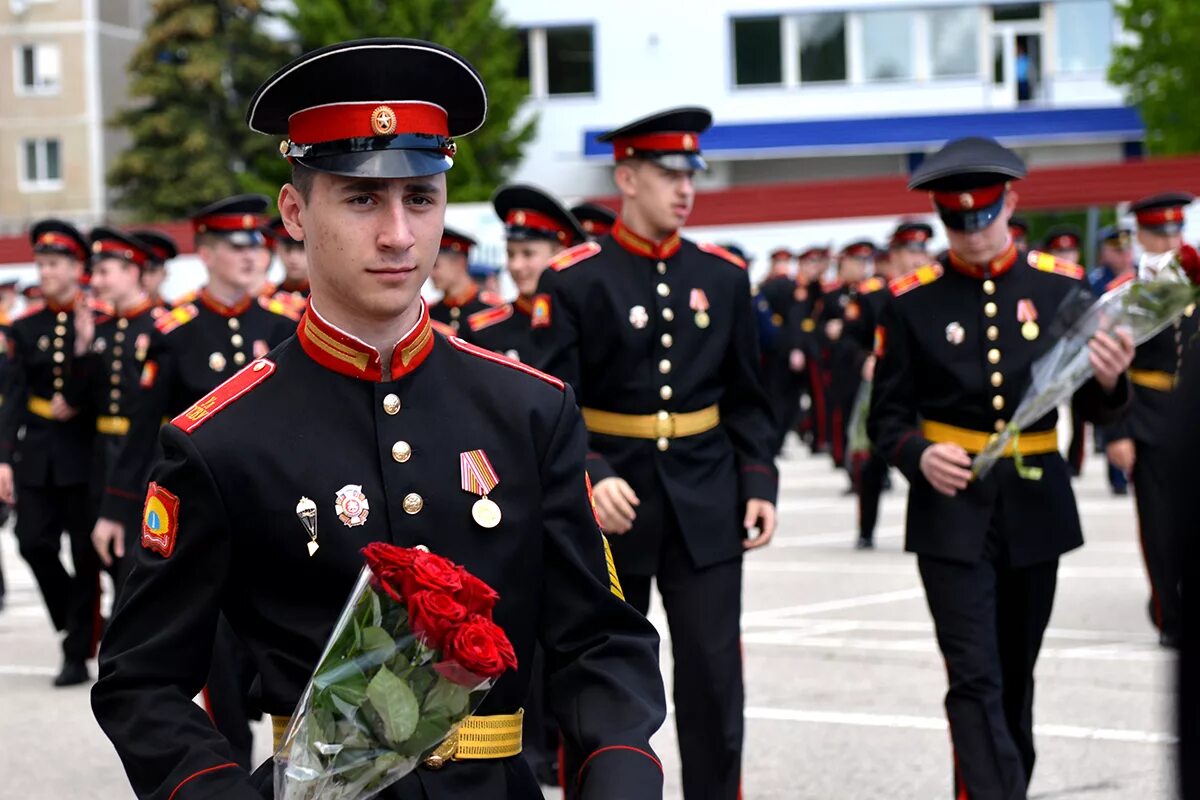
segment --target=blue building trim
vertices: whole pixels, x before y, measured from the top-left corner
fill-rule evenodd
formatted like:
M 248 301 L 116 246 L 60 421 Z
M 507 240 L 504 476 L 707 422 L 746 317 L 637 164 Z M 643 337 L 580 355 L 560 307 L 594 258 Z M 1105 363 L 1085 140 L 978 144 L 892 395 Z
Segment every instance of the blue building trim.
M 1135 142 L 1144 139 L 1145 128 L 1136 107 L 1108 107 L 1011 110 L 976 113 L 826 120 L 718 124 L 703 135 L 703 149 L 709 156 L 741 154 L 753 156 L 889 152 L 904 152 L 939 146 L 948 140 L 966 136 L 988 135 L 1008 144 L 1030 145 L 1060 142 Z M 590 130 L 584 132 L 584 155 L 588 157 L 612 157 L 611 145 L 598 142 L 596 138 L 602 131 Z

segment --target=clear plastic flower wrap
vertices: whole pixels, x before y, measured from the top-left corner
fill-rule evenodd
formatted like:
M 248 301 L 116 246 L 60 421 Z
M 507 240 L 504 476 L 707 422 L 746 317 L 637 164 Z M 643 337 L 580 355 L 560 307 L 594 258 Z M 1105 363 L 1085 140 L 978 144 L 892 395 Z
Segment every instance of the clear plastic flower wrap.
M 1014 462 L 1022 477 L 1035 480 L 1041 477 L 1040 469 L 1025 466 L 1020 455 L 1020 433 L 1064 403 L 1094 374 L 1089 359 L 1089 342 L 1099 332 L 1112 334 L 1121 329 L 1128 331 L 1138 346 L 1180 319 L 1200 296 L 1196 283 L 1200 270 L 1200 260 L 1194 249 L 1185 246 L 1181 252 L 1142 257 L 1137 278 L 1120 284 L 1095 300 L 1085 312 L 1067 326 L 1065 332 L 1032 366 L 1030 384 L 1007 426 L 972 461 L 972 473 L 977 478 L 983 478 L 1012 442 Z
M 483 700 L 499 675 L 517 666 L 512 647 L 503 631 L 492 620 L 492 609 L 498 597 L 487 584 L 446 559 L 425 551 L 375 543 L 364 549 L 366 563 L 335 626 L 325 650 L 274 753 L 274 795 L 277 800 L 367 800 L 405 776 L 450 738 Z

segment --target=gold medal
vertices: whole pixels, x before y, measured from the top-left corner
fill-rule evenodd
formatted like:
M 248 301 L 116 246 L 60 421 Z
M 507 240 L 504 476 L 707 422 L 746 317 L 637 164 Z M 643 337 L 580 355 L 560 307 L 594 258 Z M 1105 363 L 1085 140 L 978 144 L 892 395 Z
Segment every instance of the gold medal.
M 475 522 L 484 528 L 489 529 L 495 528 L 500 522 L 502 518 L 502 513 L 500 508 L 495 502 L 484 496 L 474 503 L 472 509 L 472 515 Z
M 1024 323 L 1021 329 L 1022 336 L 1028 341 L 1032 341 L 1037 339 L 1040 333 L 1040 327 L 1036 322 L 1031 320 Z
M 710 326 L 710 318 L 707 312 L 703 311 L 695 313 L 695 323 L 698 328 L 705 329 Z

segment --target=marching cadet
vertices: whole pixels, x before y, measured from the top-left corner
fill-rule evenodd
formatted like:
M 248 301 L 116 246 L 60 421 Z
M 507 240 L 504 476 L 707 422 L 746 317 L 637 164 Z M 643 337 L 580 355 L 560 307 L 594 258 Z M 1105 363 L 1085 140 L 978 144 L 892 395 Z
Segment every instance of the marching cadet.
M 381 38 L 337 44 L 306 54 L 267 80 L 249 102 L 250 127 L 282 139 L 294 173 L 278 202 L 290 233 L 309 246 L 311 302 L 295 337 L 249 365 L 163 429 L 164 459 L 154 471 L 134 569 L 106 638 L 92 704 L 98 720 L 117 748 L 138 798 L 271 798 L 272 761 L 251 776 L 234 762 L 229 745 L 191 699 L 204 682 L 213 632 L 222 611 L 251 654 L 263 706 L 281 730 L 300 699 L 363 563 L 359 550 L 373 540 L 429 549 L 463 565 L 498 591 L 495 619 L 512 641 L 521 667 L 503 674 L 459 732 L 489 740 L 482 748 L 465 735 L 379 796 L 388 800 L 461 797 L 502 800 L 541 800 L 541 791 L 520 758 L 520 709 L 528 691 L 527 661 L 537 640 L 547 649 L 553 707 L 578 770 L 569 777 L 572 795 L 584 798 L 660 798 L 663 773 L 648 741 L 666 716 L 654 628 L 622 600 L 591 505 L 584 464 L 585 431 L 571 390 L 552 377 L 459 340 L 434 334 L 420 292 L 439 250 L 454 141 L 482 125 L 487 102 L 479 74 L 456 54 L 429 42 Z M 310 534 L 294 511 L 301 497 L 314 501 L 318 513 Z M 349 499 L 358 502 L 361 515 L 339 515 Z
M 1171 480 L 1165 451 L 1175 433 L 1167 424 L 1169 407 L 1182 360 L 1200 328 L 1196 314 L 1188 314 L 1137 348 L 1130 374 L 1134 397 L 1130 415 L 1103 431 L 1109 461 L 1133 480 L 1142 549 L 1150 584 L 1149 614 L 1164 646 L 1178 647 L 1181 620 L 1181 592 L 1179 546 L 1173 539 L 1174 526 L 1166 514 L 1171 500 L 1166 493 Z M 1181 251 L 1184 208 L 1194 200 L 1193 194 L 1170 192 L 1138 200 L 1129 207 L 1137 219 L 1137 241 L 1145 253 L 1152 256 Z M 1137 273 L 1129 271 L 1109 284 L 1109 290 L 1135 278 Z
M 143 288 L 156 307 L 167 309 L 169 305 L 161 294 L 161 287 L 167 276 L 166 271 L 166 263 L 178 256 L 178 247 L 173 238 L 158 231 L 141 229 L 128 234 L 149 247 L 150 257 L 141 268 L 141 280 Z
M 871 448 L 861 466 L 858 481 L 858 519 L 859 529 L 856 549 L 873 549 L 875 544 L 874 536 L 882 494 L 888 482 L 889 464 L 875 448 Z M 910 274 L 929 263 L 927 245 L 933 234 L 931 226 L 918 222 L 903 222 L 898 225 L 889 240 L 888 259 L 892 281 Z M 881 276 L 877 275 L 860 284 L 860 293 L 865 312 L 862 321 L 850 331 L 867 350 L 869 354 L 864 362 L 862 374 L 864 380 L 873 382 L 876 360 L 874 353 L 878 326 L 891 295 Z
M 791 251 L 783 247 L 772 250 L 768 257 L 768 272 L 767 279 L 778 277 L 782 277 L 793 278 L 793 260 L 795 257 Z
M 5 329 L 11 327 L 17 294 L 17 289 L 19 282 L 17 279 L 11 279 L 0 282 L 0 328 Z
M 798 253 L 794 304 L 786 324 L 789 334 L 799 345 L 792 358 L 793 368 L 802 375 L 801 404 L 803 408 L 807 394 L 809 408 L 788 429 L 796 427 L 809 445 L 812 453 L 827 452 L 829 448 L 828 410 L 825 398 L 829 376 L 817 329 L 817 321 L 823 306 L 823 276 L 829 266 L 831 252 L 826 247 L 810 246 Z
M 253 360 L 263 356 L 295 331 L 296 319 L 286 314 L 291 307 L 253 294 L 260 275 L 264 238 L 261 229 L 269 199 L 260 195 L 241 195 L 218 201 L 195 213 L 192 219 L 197 254 L 207 269 L 208 281 L 193 301 L 181 304 L 157 320 L 145 354 L 154 375 L 115 457 L 93 537 L 99 541 L 125 540 L 124 519 L 139 518 L 146 478 L 158 455 L 157 442 L 161 421 L 179 414 Z M 230 741 L 239 764 L 248 765 L 252 744 L 244 695 L 254 677 L 247 657 L 222 620 L 205 697 L 216 726 Z
M 1097 266 L 1088 273 L 1088 281 L 1095 296 L 1102 296 L 1108 287 L 1123 276 L 1134 272 L 1133 231 L 1125 226 L 1113 225 L 1101 229 L 1098 236 L 1100 247 Z M 1108 481 L 1113 495 L 1123 496 L 1128 494 L 1128 476 L 1108 459 L 1106 451 L 1105 433 L 1103 429 L 1095 428 L 1095 439 L 1097 451 L 1105 454 Z
M 796 317 L 795 306 L 807 302 L 807 289 L 801 290 L 798 279 L 790 274 L 791 252 L 787 252 L 787 261 L 783 263 L 784 272 L 774 272 L 781 260 L 772 261 L 772 272 L 758 287 L 754 300 L 758 321 L 763 387 L 772 404 L 774 420 L 776 424 L 772 450 L 777 458 L 781 452 L 788 432 L 794 425 L 798 414 L 807 357 L 804 350 L 804 340 L 807 336 L 795 322 Z
M 694 172 L 706 168 L 698 138 L 712 124 L 709 110 L 692 107 L 662 111 L 600 136 L 614 147 L 614 180 L 622 196 L 621 212 L 610 235 L 562 253 L 542 279 L 549 307 L 533 331 L 539 364 L 575 388 L 590 435 L 588 464 L 602 527 L 610 535 L 616 567 L 632 606 L 645 613 L 650 603 L 651 579 L 657 579 L 670 624 L 675 670 L 675 715 L 687 798 L 734 798 L 739 794 L 743 729 L 743 684 L 739 632 L 743 553 L 769 543 L 774 531 L 777 478 L 771 451 L 774 432 L 769 403 L 761 386 L 754 315 L 745 263 L 715 245 L 697 245 L 679 235 L 694 202 Z
M 266 226 L 267 237 L 272 244 L 284 271 L 284 279 L 275 288 L 274 296 L 289 295 L 303 307 L 303 302 L 310 294 L 307 255 L 304 243 L 292 238 L 280 217 L 275 217 Z
M 436 289 L 442 292 L 442 299 L 430 306 L 430 317 L 436 323 L 446 326 L 450 335 L 457 335 L 468 317 L 476 313 L 487 310 L 489 306 L 479 299 L 480 289 L 469 273 L 469 253 L 476 243 L 471 237 L 447 227 L 443 233 L 439 250 L 431 276 L 431 282 Z
M 32 228 L 31 237 L 43 301 L 30 305 L 10 329 L 4 402 L 0 407 L 0 501 L 11 505 L 20 502 L 15 531 L 20 552 L 32 571 L 56 630 L 65 634 L 62 644 L 63 665 L 53 684 L 60 687 L 81 684 L 90 680 L 86 661 L 93 656 L 100 631 L 98 560 L 89 539 L 92 522 L 88 483 L 95 422 L 80 411 L 84 401 L 78 382 L 71 379 L 74 362 L 85 354 L 78 346 L 92 324 L 92 309 L 80 287 L 88 255 L 87 241 L 71 224 L 57 220 L 43 220 Z M 63 532 L 69 536 L 74 573 L 68 572 L 59 557 Z
M 0 357 L 0 386 L 2 386 L 5 378 L 5 369 L 8 363 L 7 348 L 12 320 L 12 311 L 17 293 L 18 281 L 14 279 L 0 282 Z M 4 606 L 6 590 L 2 563 L 0 563 L 0 611 Z M 6 504 L 0 502 L 0 527 L 7 523 L 11 508 Z
M 605 206 L 595 203 L 582 203 L 570 209 L 570 213 L 578 222 L 587 235 L 588 239 L 594 241 L 610 233 L 617 218 L 616 212 Z
M 537 296 L 539 281 L 554 257 L 567 248 L 586 241 L 588 237 L 580 224 L 554 196 L 535 186 L 514 184 L 500 187 L 493 196 L 493 207 L 505 226 L 507 267 L 519 293 L 515 302 L 478 312 L 469 317 L 465 338 L 474 344 L 519 361 L 530 361 L 532 345 L 532 328 L 543 323 L 546 310 L 543 298 Z
M 1018 198 L 1010 184 L 1027 173 L 1019 157 L 989 138 L 956 139 L 925 160 L 910 179 L 909 188 L 929 193 L 946 229 L 951 249 L 943 259 L 891 284 L 893 298 L 885 308 L 869 425 L 873 445 L 910 480 L 906 549 L 915 554 L 950 683 L 945 703 L 953 746 L 955 797 L 1023 799 L 1035 761 L 1032 720 L 1033 672 L 1053 601 L 1059 555 L 1083 544 L 1067 468 L 1059 452 L 1053 411 L 1020 435 L 1021 465 L 1003 457 L 983 479 L 972 479 L 970 461 L 1007 422 L 1029 380 L 1032 362 L 1054 343 L 1053 315 L 1067 297 L 1085 290 L 1082 268 L 1043 253 L 1019 251 L 1007 228 Z M 1110 420 L 1124 410 L 1130 393 L 1123 374 L 1133 356 L 1132 340 L 1123 332 L 1116 341 L 1101 332 L 1092 340 L 1090 361 L 1096 376 L 1075 396 L 1075 405 L 1097 421 Z M 1041 469 L 1040 480 L 1025 469 Z
M 92 500 L 96 515 L 120 520 L 125 535 L 117 538 L 115 526 L 98 526 L 93 532 L 93 544 L 102 563 L 112 572 L 118 591 L 130 567 L 124 557 L 137 543 L 130 541 L 140 521 L 135 506 L 105 492 L 105 486 L 143 484 L 147 477 L 144 470 L 126 481 L 109 479 L 140 400 L 156 378 L 156 366 L 147 360 L 156 319 L 162 311 L 142 287 L 142 271 L 157 258 L 147 242 L 110 228 L 98 227 L 91 231 L 92 289 L 112 313 L 97 318 L 92 339 L 83 343 L 92 353 L 91 361 L 80 359 L 96 433 L 92 464 Z

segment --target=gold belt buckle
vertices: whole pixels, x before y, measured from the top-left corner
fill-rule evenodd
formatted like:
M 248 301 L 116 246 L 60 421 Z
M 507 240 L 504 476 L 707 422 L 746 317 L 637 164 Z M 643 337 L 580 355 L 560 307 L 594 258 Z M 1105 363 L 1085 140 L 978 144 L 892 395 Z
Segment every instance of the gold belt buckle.
M 446 763 L 452 760 L 457 752 L 459 736 L 457 730 L 436 748 L 423 762 L 424 766 L 432 770 L 439 770 L 444 767 Z
M 675 416 L 665 411 L 659 411 L 656 416 L 655 423 L 655 438 L 666 438 L 670 439 L 675 437 L 676 425 Z

